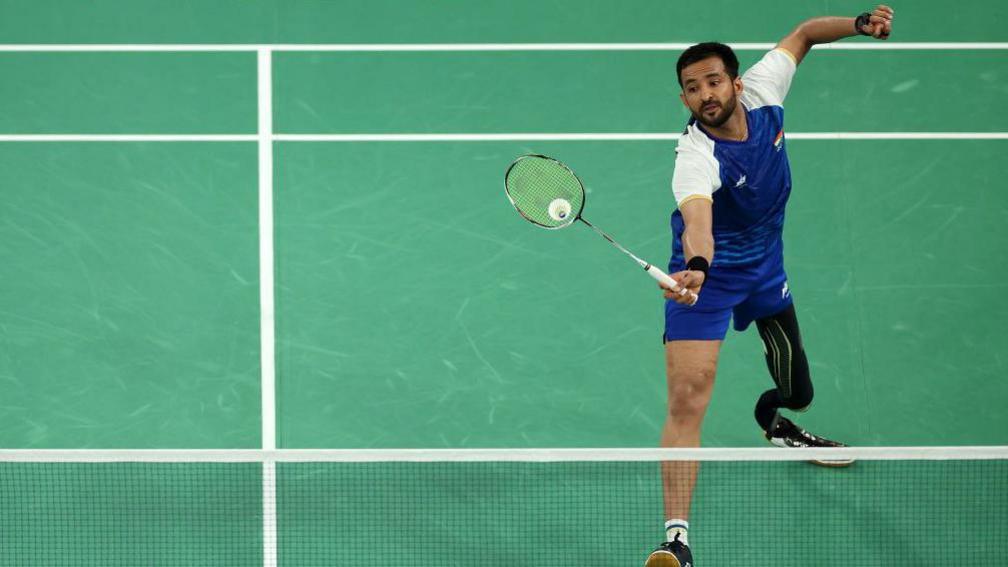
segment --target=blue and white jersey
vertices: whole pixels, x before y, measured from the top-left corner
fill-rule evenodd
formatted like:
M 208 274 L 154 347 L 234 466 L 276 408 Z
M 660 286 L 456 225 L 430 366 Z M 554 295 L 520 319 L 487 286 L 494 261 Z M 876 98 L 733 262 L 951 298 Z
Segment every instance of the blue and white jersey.
M 761 261 L 781 241 L 786 203 L 791 189 L 791 177 L 784 140 L 783 102 L 797 67 L 792 55 L 780 48 L 769 52 L 743 75 L 743 92 L 739 97 L 748 125 L 748 139 L 741 142 L 717 139 L 709 135 L 695 119 L 691 119 L 678 143 L 672 187 L 678 205 L 699 197 L 712 201 L 713 219 L 714 257 L 712 266 L 728 267 L 752 265 Z M 683 263 L 682 235 L 684 224 L 680 211 L 676 209 L 671 218 L 674 240 L 670 271 Z

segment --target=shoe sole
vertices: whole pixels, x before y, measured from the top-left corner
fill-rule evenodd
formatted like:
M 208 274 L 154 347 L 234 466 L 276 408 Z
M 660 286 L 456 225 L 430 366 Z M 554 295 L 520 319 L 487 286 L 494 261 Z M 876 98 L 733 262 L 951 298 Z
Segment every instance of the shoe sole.
M 834 460 L 830 461 L 820 460 L 815 460 L 807 461 L 810 463 L 818 466 L 830 468 L 843 468 L 851 466 L 856 460 L 851 459 L 849 460 Z
M 856 461 L 855 459 L 839 460 L 816 460 L 814 459 L 806 462 L 814 465 L 829 468 L 843 468 L 851 466 Z M 782 449 L 788 449 L 791 447 L 783 447 L 774 443 L 768 438 L 764 436 L 764 438 L 771 446 Z
M 645 567 L 681 567 L 681 564 L 674 554 L 664 550 L 660 550 L 652 553 L 645 562 Z

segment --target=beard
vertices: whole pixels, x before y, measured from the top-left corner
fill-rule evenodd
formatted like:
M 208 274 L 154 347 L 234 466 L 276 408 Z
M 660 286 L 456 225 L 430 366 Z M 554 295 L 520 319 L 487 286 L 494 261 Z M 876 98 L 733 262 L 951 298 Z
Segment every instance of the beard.
M 737 105 L 737 97 L 733 94 L 724 106 L 718 100 L 719 112 L 715 113 L 712 118 L 707 118 L 703 113 L 703 107 L 702 104 L 699 111 L 691 111 L 692 116 L 703 125 L 712 128 L 717 128 L 723 125 L 732 115 Z

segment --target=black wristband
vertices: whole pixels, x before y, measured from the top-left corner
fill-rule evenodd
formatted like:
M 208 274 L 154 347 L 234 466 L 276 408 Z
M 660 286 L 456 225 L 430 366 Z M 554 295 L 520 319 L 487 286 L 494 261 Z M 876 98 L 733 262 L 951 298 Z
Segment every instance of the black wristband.
M 704 275 L 704 281 L 706 281 L 709 269 L 709 262 L 704 256 L 693 256 L 687 263 L 686 268 L 689 270 L 701 271 Z
M 856 17 L 854 26 L 855 30 L 858 34 L 867 36 L 872 35 L 863 31 L 863 27 L 864 27 L 870 24 L 870 19 L 871 15 L 870 12 L 864 12 Z

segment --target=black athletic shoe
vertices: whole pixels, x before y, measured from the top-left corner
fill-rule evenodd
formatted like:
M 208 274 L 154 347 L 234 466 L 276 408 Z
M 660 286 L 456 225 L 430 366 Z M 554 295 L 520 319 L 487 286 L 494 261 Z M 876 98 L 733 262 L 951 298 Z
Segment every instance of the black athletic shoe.
M 644 567 L 693 567 L 693 561 L 691 552 L 688 546 L 679 541 L 679 536 L 677 535 L 674 541 L 662 543 L 659 547 L 652 552 L 647 559 Z
M 810 447 L 814 448 L 827 447 L 847 447 L 842 443 L 829 440 L 810 433 L 802 429 L 786 418 L 778 416 L 772 425 L 771 430 L 765 433 L 766 438 L 771 444 L 781 447 Z M 853 464 L 853 459 L 838 459 L 836 460 L 815 460 L 809 461 L 820 466 L 843 467 Z

